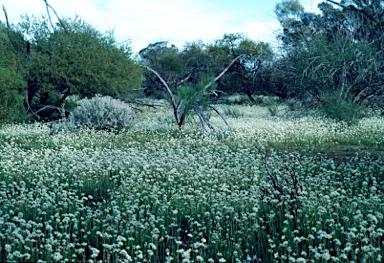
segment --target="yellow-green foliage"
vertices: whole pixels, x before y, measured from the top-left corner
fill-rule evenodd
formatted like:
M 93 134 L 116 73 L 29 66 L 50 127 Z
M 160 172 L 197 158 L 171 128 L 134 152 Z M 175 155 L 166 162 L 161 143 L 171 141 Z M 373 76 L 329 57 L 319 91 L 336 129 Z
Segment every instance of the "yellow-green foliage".
M 128 41 L 121 43 L 117 42 L 112 32 L 101 33 L 90 25 L 79 18 L 71 19 L 64 19 L 52 29 L 46 18 L 39 19 L 26 17 L 19 25 L 27 37 L 31 39 L 32 60 L 29 69 L 29 80 L 28 91 L 30 104 L 35 111 L 45 105 L 61 106 L 62 98 L 71 95 L 78 95 L 82 97 L 91 97 L 97 94 L 106 95 L 121 98 L 126 98 L 131 96 L 133 90 L 139 88 L 141 84 L 141 68 L 131 59 L 132 52 Z
M 10 29 L 9 30 L 0 22 L 0 123 L 4 123 L 16 121 L 21 119 L 25 113 L 24 108 L 23 101 L 26 83 L 25 80 L 25 72 L 21 62 L 23 61 L 23 55 L 17 47 L 22 46 L 23 42 L 20 42 L 20 35 Z M 11 42 L 10 37 L 13 38 Z
M 25 87 L 25 81 L 13 72 L 8 68 L 2 68 L 0 65 L 0 123 L 5 123 L 20 120 L 25 113 L 23 103 L 23 95 L 18 91 L 17 87 Z

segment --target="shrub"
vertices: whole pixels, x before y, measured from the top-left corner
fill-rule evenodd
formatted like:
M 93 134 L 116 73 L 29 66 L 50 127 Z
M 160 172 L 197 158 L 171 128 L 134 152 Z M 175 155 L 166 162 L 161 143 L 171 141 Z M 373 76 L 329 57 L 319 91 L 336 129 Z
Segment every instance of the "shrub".
M 349 125 L 355 124 L 360 119 L 364 116 L 362 106 L 352 101 L 351 99 L 347 98 L 346 99 L 342 98 L 336 94 L 330 94 L 322 97 L 323 104 L 321 110 L 327 117 L 340 121 L 346 122 Z
M 24 106 L 24 97 L 20 90 L 24 87 L 25 80 L 23 79 L 21 75 L 14 72 L 11 68 L 0 65 L 0 124 L 4 123 L 21 122 L 27 120 L 27 117 Z
M 142 68 L 132 58 L 132 52 L 129 41 L 117 42 L 112 31 L 101 32 L 90 24 L 78 17 L 72 18 L 64 18 L 51 29 L 47 17 L 32 17 L 24 16 L 16 27 L 19 32 L 13 34 L 18 38 L 12 39 L 2 46 L 0 37 L 0 57 L 3 61 L 2 48 L 12 47 L 14 43 L 22 43 L 18 50 L 8 51 L 10 53 L 22 54 L 17 64 L 12 62 L 15 69 L 23 68 L 26 60 L 23 56 L 25 52 L 25 40 L 29 40 L 33 58 L 28 68 L 28 82 L 23 81 L 26 85 L 29 104 L 31 108 L 38 115 L 33 115 L 36 119 L 47 121 L 57 120 L 60 116 L 55 107 L 38 111 L 47 105 L 62 107 L 63 97 L 74 95 L 85 96 L 89 98 L 99 94 L 104 96 L 121 97 L 127 98 L 132 96 L 136 89 L 141 86 L 141 74 Z M 6 37 L 8 29 L 3 29 Z M 8 58 L 11 62 L 11 55 L 6 54 Z
M 235 118 L 239 118 L 244 117 L 244 113 L 239 110 L 241 109 L 229 106 L 224 108 L 224 114 L 229 117 Z
M 99 130 L 106 130 L 127 128 L 131 127 L 134 123 L 134 113 L 129 105 L 119 100 L 111 98 L 110 96 L 103 96 L 97 95 L 90 99 L 86 98 L 78 101 L 78 105 L 71 113 L 68 120 L 76 126 L 85 126 L 92 129 Z
M 283 102 L 279 97 L 271 96 L 267 96 L 269 97 L 265 97 L 264 102 L 264 103 L 267 107 L 268 111 L 270 112 L 271 116 L 277 116 L 279 112 L 282 108 Z
M 238 95 L 233 95 L 228 97 L 226 101 L 227 104 L 234 105 L 247 105 L 252 104 L 248 96 L 237 94 Z

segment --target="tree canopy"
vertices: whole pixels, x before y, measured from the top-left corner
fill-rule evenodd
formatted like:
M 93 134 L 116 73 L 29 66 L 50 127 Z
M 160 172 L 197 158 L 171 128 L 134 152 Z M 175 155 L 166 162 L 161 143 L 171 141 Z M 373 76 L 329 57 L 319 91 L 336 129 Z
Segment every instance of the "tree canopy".
M 329 1 L 319 4 L 320 14 L 305 12 L 298 0 L 288 0 L 276 5 L 276 14 L 282 27 L 282 32 L 277 36 L 281 41 L 281 57 L 274 64 L 274 69 L 269 76 L 270 84 L 268 88 L 270 92 L 281 97 L 294 97 L 309 101 L 311 105 L 325 105 L 330 97 L 334 96 L 338 98 L 335 102 L 349 101 L 356 104 L 376 105 L 383 94 L 383 36 L 384 22 L 383 17 L 384 7 L 379 0 L 373 1 L 368 4 L 363 0 L 343 1 L 338 2 Z
M 2 63 L 7 65 L 8 70 L 1 70 L 1 74 L 18 74 L 20 82 L 12 86 L 19 94 L 27 92 L 27 98 L 25 108 L 37 118 L 49 120 L 61 117 L 58 109 L 63 107 L 67 98 L 72 95 L 80 97 L 91 97 L 97 94 L 113 96 L 119 98 L 126 98 L 131 95 L 132 91 L 141 87 L 141 68 L 132 58 L 132 52 L 129 41 L 118 43 L 115 39 L 113 32 L 102 33 L 78 17 L 71 19 L 64 18 L 54 25 L 45 17 L 40 18 L 24 16 L 19 24 L 7 27 L 1 23 L 1 43 L 5 48 L 1 50 L 5 58 Z M 27 68 L 25 58 L 28 54 Z M 1 85 L 6 85 L 4 80 Z
M 254 41 L 241 34 L 225 34 L 222 38 L 208 44 L 198 41 L 186 44 L 183 49 L 179 49 L 173 45 L 166 42 L 158 42 L 150 45 L 139 53 L 143 64 L 154 69 L 160 74 L 173 90 L 182 83 L 187 83 L 194 85 L 205 79 L 215 76 L 221 72 L 234 58 L 240 57 L 217 83 L 217 90 L 230 94 L 235 93 L 241 93 L 252 94 L 257 88 L 255 84 L 255 77 L 260 69 L 272 59 L 273 55 L 272 50 L 268 43 Z M 162 91 L 162 86 L 157 77 L 149 72 L 145 73 L 144 86 L 146 94 L 158 96 Z
M 22 53 L 15 51 L 22 43 L 22 36 L 16 32 L 10 29 L 0 21 L 0 96 L 0 123 L 7 122 L 11 122 L 17 120 L 25 114 L 23 103 L 23 92 L 25 89 L 26 85 L 24 77 L 25 66 L 25 59 Z

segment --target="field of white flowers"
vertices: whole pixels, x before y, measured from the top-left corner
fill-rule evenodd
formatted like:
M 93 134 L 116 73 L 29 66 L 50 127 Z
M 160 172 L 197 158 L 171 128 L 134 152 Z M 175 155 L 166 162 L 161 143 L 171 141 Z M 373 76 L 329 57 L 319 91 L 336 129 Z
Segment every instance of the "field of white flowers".
M 382 154 L 384 150 L 384 118 L 374 115 L 362 119 L 358 124 L 350 126 L 313 115 L 297 118 L 271 117 L 267 109 L 255 106 L 221 105 L 220 110 L 226 113 L 230 128 L 224 125 L 219 117 L 212 113 L 211 121 L 220 132 L 220 136 L 202 134 L 198 120 L 191 117 L 185 128 L 180 132 L 173 122 L 172 112 L 166 108 L 138 112 L 135 126 L 127 131 L 115 132 L 80 130 L 76 132 L 53 132 L 48 125 L 38 124 L 4 126 L 0 128 L 0 261 L 35 262 L 274 262 L 384 262 L 384 164 Z

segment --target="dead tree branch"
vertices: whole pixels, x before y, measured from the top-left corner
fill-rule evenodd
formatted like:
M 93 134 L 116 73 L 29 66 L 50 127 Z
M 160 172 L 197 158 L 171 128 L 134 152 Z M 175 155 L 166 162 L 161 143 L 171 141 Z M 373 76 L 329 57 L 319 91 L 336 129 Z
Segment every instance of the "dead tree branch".
M 175 98 L 173 94 L 166 81 L 162 78 L 158 72 L 151 68 L 147 66 L 144 68 L 150 71 L 156 75 L 165 88 L 167 92 L 169 97 L 170 97 L 172 106 L 174 113 L 175 118 L 177 123 L 180 129 L 184 122 L 185 116 L 185 114 L 183 108 L 183 99 L 182 101 L 181 99 L 179 103 L 177 103 Z
M 220 116 L 223 121 L 227 126 L 227 127 L 231 128 L 230 127 L 227 121 L 226 120 L 218 110 L 214 107 L 210 105 L 208 107 L 212 109 Z
M 156 75 L 159 79 L 163 85 L 165 87 L 168 94 L 171 100 L 172 104 L 172 106 L 176 108 L 177 106 L 176 101 L 173 94 L 168 85 L 166 81 L 162 78 L 158 72 L 151 68 L 147 66 L 145 66 L 145 70 L 146 69 L 150 71 Z
M 4 5 L 2 5 L 4 14 L 5 15 L 6 23 L 8 30 L 10 27 L 8 17 L 7 12 Z
M 206 91 L 213 83 L 218 81 L 229 69 L 241 56 L 239 56 L 237 57 L 231 61 L 231 63 L 219 74 L 214 78 L 214 81 L 210 81 L 204 88 L 203 91 Z
M 53 29 L 54 31 L 55 29 L 55 27 L 53 25 L 50 14 L 49 9 L 51 9 L 53 11 L 61 26 L 63 28 L 67 35 L 68 33 L 68 31 L 66 27 L 55 10 L 52 6 L 48 4 L 47 0 L 44 0 L 44 2 L 45 2 L 48 15 L 51 26 Z
M 7 28 L 7 32 L 9 39 L 10 43 L 12 44 L 14 53 L 17 54 L 18 51 L 20 51 L 16 44 L 14 40 L 14 37 L 11 36 L 11 27 L 9 21 L 7 12 L 4 5 L 3 6 L 3 11 L 5 16 Z

